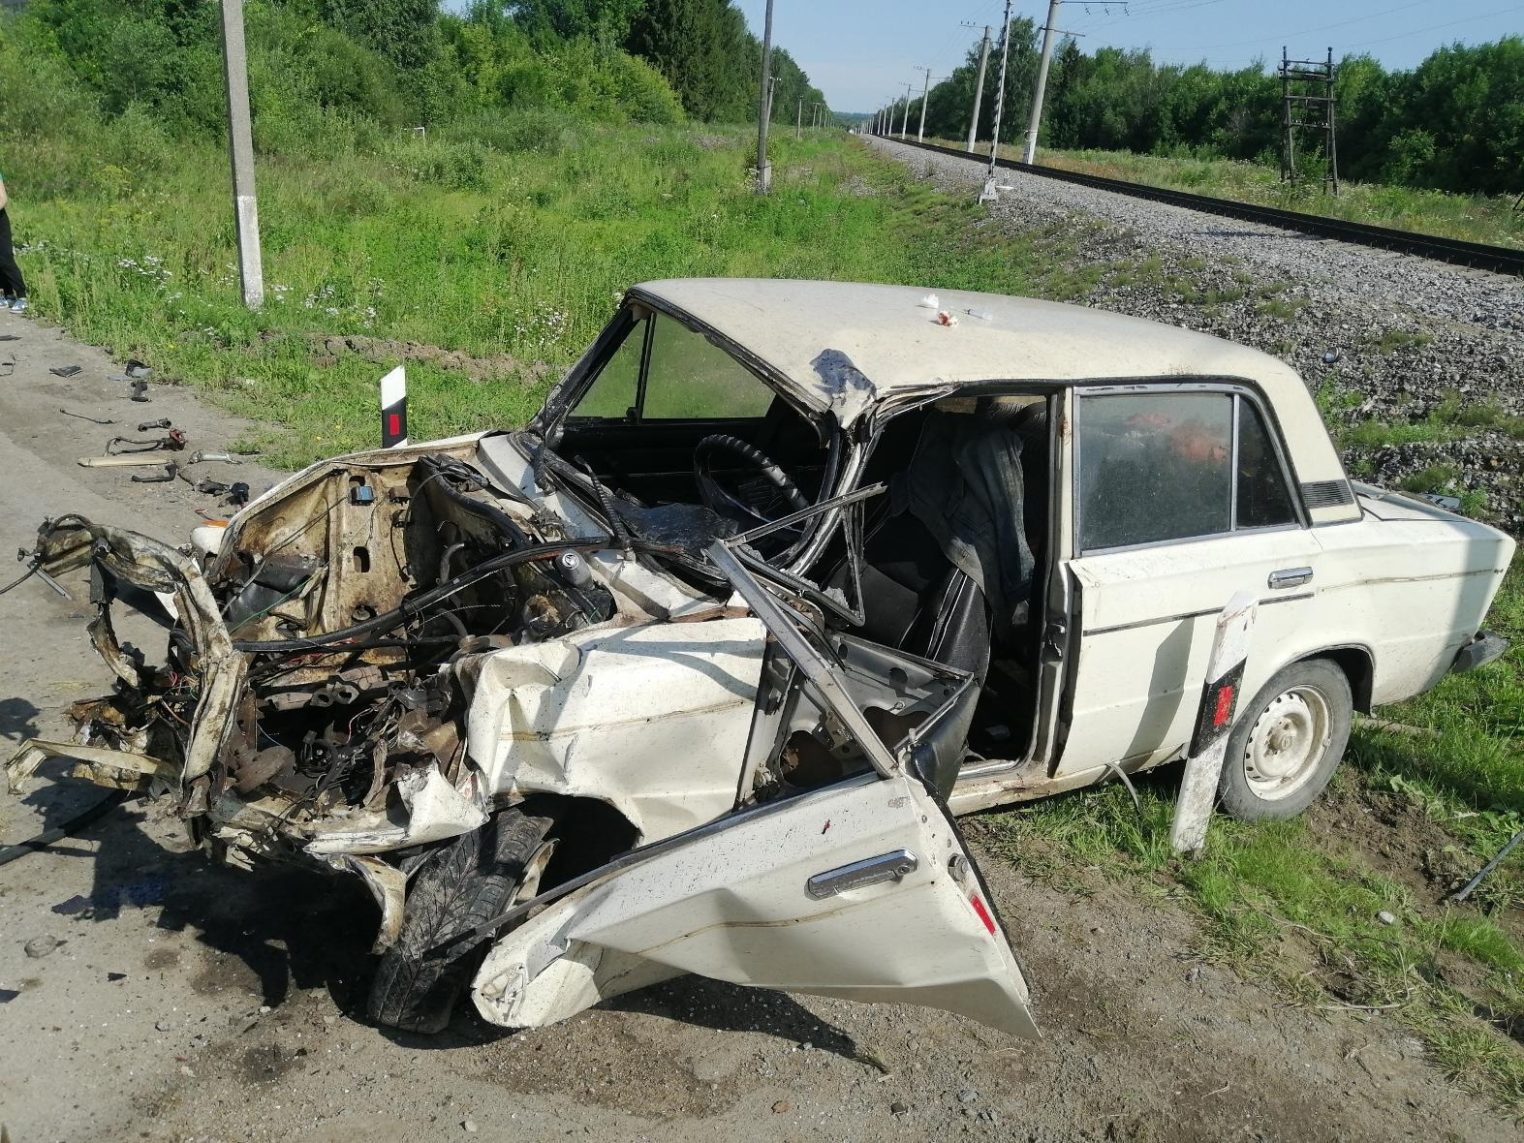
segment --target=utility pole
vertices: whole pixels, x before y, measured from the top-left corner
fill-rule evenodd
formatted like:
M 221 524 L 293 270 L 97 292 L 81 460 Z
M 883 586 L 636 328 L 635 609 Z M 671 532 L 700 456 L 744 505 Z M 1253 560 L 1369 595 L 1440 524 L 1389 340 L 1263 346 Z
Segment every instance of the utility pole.
M 769 193 L 771 180 L 771 168 L 767 151 L 768 125 L 771 101 L 771 44 L 773 13 L 773 0 L 767 0 L 762 57 L 757 164 L 757 194 Z
M 998 196 L 995 181 L 996 163 L 1005 96 L 1009 42 L 1011 0 L 1005 0 L 1002 37 L 1001 62 L 988 172 L 985 184 L 979 196 L 979 202 L 994 201 Z
M 243 12 L 243 0 L 220 0 L 228 113 L 229 139 L 240 272 L 244 303 L 250 310 L 262 307 L 264 293 L 253 155 Z
M 1045 90 L 1051 59 L 1053 38 L 1055 33 L 1058 10 L 1062 0 L 1049 0 L 1048 16 L 1044 29 L 1040 63 L 1025 146 L 1024 162 L 1030 164 L 1034 162 L 1041 120 Z
M 910 104 L 910 95 L 913 89 L 913 83 L 905 83 L 906 91 L 904 112 L 900 134 L 902 138 L 908 137 L 908 116 Z
M 796 113 L 796 140 L 802 138 L 802 113 L 803 99 L 801 95 L 798 100 L 798 105 Z
M 925 80 L 923 90 L 923 97 L 918 129 L 918 142 L 924 141 L 924 131 L 926 110 L 929 93 L 931 74 L 930 68 L 917 65 L 914 70 L 922 70 L 925 74 Z
M 1043 29 L 1044 34 L 1040 62 L 1024 151 L 1024 162 L 1030 164 L 1034 162 L 1038 142 L 1047 80 L 1050 68 L 1054 35 L 1060 34 L 1056 24 L 1058 10 L 1063 0 L 1050 0 L 1047 20 Z M 1110 0 L 1109 6 L 1127 8 L 1127 0 Z M 1083 35 L 1083 33 L 1063 32 L 1067 36 Z
M 986 67 L 990 46 L 990 27 L 985 25 L 984 30 L 974 96 L 973 107 L 966 147 L 967 152 L 972 153 L 976 145 L 977 128 L 979 120 Z

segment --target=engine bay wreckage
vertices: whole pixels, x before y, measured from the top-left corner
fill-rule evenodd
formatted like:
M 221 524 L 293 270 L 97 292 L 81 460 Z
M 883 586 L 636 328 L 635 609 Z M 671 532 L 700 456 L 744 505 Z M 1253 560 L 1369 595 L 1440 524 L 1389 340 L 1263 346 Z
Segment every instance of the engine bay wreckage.
M 285 860 L 361 878 L 380 907 L 370 1018 L 387 1025 L 438 1031 L 467 987 L 485 1018 L 512 1027 L 558 1021 L 604 998 L 685 972 L 845 998 L 935 1004 L 1018 1034 L 1035 1034 L 1022 978 L 985 888 L 946 807 L 980 688 L 972 671 L 853 634 L 860 613 L 864 508 L 884 500 L 885 484 L 855 482 L 865 450 L 830 416 L 794 416 L 818 469 L 792 464 L 793 477 L 744 441 L 707 431 L 694 449 L 698 494 L 666 500 L 652 476 L 620 479 L 615 446 L 565 427 L 567 411 L 610 353 L 596 344 L 529 428 L 354 455 L 314 464 L 243 508 L 212 545 L 178 547 L 73 515 L 44 523 L 32 561 L 53 577 L 88 568 L 94 613 L 88 636 L 116 677 L 112 693 L 75 704 L 76 742 L 28 741 L 6 767 L 13 793 L 50 757 L 73 761 L 75 777 L 172 801 L 196 843 L 232 865 Z M 128 606 L 156 616 L 169 635 L 159 656 L 117 637 L 118 610 Z M 910 925 L 925 936 L 904 958 L 863 955 Z M 839 569 L 830 586 L 805 572 L 828 565 Z M 615 326 L 644 318 L 628 304 Z

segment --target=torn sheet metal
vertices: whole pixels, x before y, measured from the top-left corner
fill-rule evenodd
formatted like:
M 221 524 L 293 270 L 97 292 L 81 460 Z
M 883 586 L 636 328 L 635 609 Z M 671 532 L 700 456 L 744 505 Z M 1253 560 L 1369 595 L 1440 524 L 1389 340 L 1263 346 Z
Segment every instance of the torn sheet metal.
M 317 830 L 304 849 L 315 858 L 338 854 L 375 854 L 456 837 L 484 825 L 488 818 L 474 773 L 468 781 L 473 796 L 462 795 L 440 772 L 436 763 L 416 769 L 398 779 L 394 786 L 407 812 L 406 821 L 397 824 L 386 814 L 373 814 L 363 827 L 355 828 L 348 819 L 339 819 L 331 828 L 325 825 Z
M 24 793 L 26 784 L 43 762 L 53 757 L 76 762 L 72 775 L 109 788 L 137 790 L 148 789 L 156 779 L 171 786 L 178 780 L 179 768 L 175 764 L 142 754 L 81 744 L 27 739 L 5 765 L 9 792 L 15 796 Z

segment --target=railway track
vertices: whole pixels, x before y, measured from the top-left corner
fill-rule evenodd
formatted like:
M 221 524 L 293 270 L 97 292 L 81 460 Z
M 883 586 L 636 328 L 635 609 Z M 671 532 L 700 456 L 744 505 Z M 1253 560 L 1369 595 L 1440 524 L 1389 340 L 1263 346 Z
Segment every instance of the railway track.
M 1365 246 L 1382 248 L 1429 259 L 1464 265 L 1507 275 L 1524 276 L 1524 250 L 1428 235 L 1123 181 L 1002 158 L 996 160 L 999 167 L 1195 210 Z M 887 137 L 905 145 L 974 161 L 988 162 L 988 156 L 893 135 Z

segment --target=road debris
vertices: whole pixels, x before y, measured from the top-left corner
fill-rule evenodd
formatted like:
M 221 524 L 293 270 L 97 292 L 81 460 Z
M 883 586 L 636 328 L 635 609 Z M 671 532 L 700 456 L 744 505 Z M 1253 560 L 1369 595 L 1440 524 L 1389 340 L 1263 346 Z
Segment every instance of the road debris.
M 118 436 L 112 438 L 106 443 L 105 450 L 107 455 L 118 455 L 142 452 L 165 451 L 182 451 L 186 446 L 189 439 L 183 430 L 171 428 L 165 436 L 154 438 L 133 438 Z M 169 424 L 166 418 L 164 425 Z
M 88 421 L 100 425 L 113 425 L 119 422 L 114 419 L 110 418 L 97 418 L 71 411 L 65 408 L 60 407 L 59 411 L 60 413 L 71 417 Z
M 43 935 L 30 939 L 24 946 L 24 951 L 26 956 L 33 959 L 40 959 L 49 955 L 67 941 L 50 935 Z
M 132 391 L 129 399 L 136 403 L 149 403 L 151 399 L 147 395 L 147 382 L 143 380 L 133 380 L 131 384 Z
M 162 417 L 155 420 L 141 422 L 137 426 L 137 432 L 145 432 L 157 429 L 168 429 L 172 427 L 172 420 L 168 417 Z
M 1462 903 L 1502 861 L 1508 854 L 1524 837 L 1524 830 L 1520 830 L 1511 837 L 1491 860 L 1460 890 L 1447 899 L 1452 903 Z
M 82 367 L 76 364 L 72 364 L 64 366 L 50 368 L 48 372 L 62 378 L 71 378 L 82 372 Z

